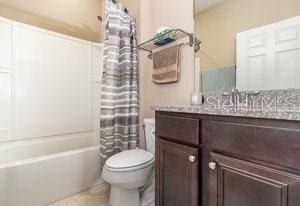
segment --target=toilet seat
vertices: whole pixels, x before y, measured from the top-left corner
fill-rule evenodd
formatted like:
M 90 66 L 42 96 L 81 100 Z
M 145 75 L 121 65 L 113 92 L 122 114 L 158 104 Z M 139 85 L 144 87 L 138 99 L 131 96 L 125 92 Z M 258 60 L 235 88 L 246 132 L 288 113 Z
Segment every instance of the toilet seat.
M 119 153 L 107 159 L 103 168 L 102 173 L 102 179 L 111 185 L 109 205 L 112 206 L 118 206 L 122 205 L 127 206 L 141 206 L 141 199 L 142 191 L 149 182 L 154 174 L 154 163 L 155 159 L 154 154 L 155 152 L 154 147 L 155 149 L 154 119 L 145 119 L 145 130 L 147 150 L 135 149 Z
M 108 171 L 117 172 L 132 171 L 144 168 L 154 163 L 154 155 L 151 153 L 147 151 L 139 149 L 134 149 L 132 150 L 124 151 L 117 154 L 111 157 L 106 161 L 105 166 L 105 167 Z

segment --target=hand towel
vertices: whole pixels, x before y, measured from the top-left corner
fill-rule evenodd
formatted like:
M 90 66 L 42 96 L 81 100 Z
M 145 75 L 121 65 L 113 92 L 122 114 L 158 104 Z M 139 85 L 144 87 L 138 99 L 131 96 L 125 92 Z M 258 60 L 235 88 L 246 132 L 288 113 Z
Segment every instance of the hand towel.
M 180 77 L 180 45 L 177 45 L 161 50 L 157 52 L 153 53 L 153 71 L 152 78 L 154 83 L 161 84 L 170 83 L 179 81 Z

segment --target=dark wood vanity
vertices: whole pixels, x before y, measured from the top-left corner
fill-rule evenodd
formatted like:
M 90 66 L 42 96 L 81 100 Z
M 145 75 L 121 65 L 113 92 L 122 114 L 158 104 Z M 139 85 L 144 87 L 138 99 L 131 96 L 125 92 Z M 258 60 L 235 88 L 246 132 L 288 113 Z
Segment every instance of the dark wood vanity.
M 300 206 L 300 122 L 295 121 L 249 118 L 242 117 L 206 115 L 156 111 L 156 206 L 285 206 Z

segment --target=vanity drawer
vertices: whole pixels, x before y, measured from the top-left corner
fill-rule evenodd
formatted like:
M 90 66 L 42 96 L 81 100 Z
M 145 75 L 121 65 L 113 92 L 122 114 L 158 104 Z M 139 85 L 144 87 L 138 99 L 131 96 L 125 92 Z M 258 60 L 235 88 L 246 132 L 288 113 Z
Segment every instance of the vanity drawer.
M 211 121 L 211 132 L 212 150 L 218 151 L 229 154 L 232 156 L 240 157 L 244 159 L 256 160 L 270 164 L 286 167 L 300 171 L 300 131 L 299 129 L 275 127 L 271 126 L 257 125 L 248 124 L 232 122 L 227 122 Z
M 166 115 L 156 114 L 156 136 L 159 137 L 165 138 L 173 141 L 190 144 L 194 145 L 198 145 L 201 143 L 200 138 L 200 120 L 198 119 L 170 116 Z

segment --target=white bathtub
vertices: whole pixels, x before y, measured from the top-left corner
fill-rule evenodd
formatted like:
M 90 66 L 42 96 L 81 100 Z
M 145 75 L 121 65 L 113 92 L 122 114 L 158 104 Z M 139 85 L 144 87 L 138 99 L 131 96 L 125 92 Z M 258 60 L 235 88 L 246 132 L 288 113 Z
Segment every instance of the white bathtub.
M 100 175 L 100 151 L 95 134 L 88 132 L 54 137 L 6 143 L 0 144 L 0 206 L 43 206 L 60 199 L 79 192 L 102 182 Z

